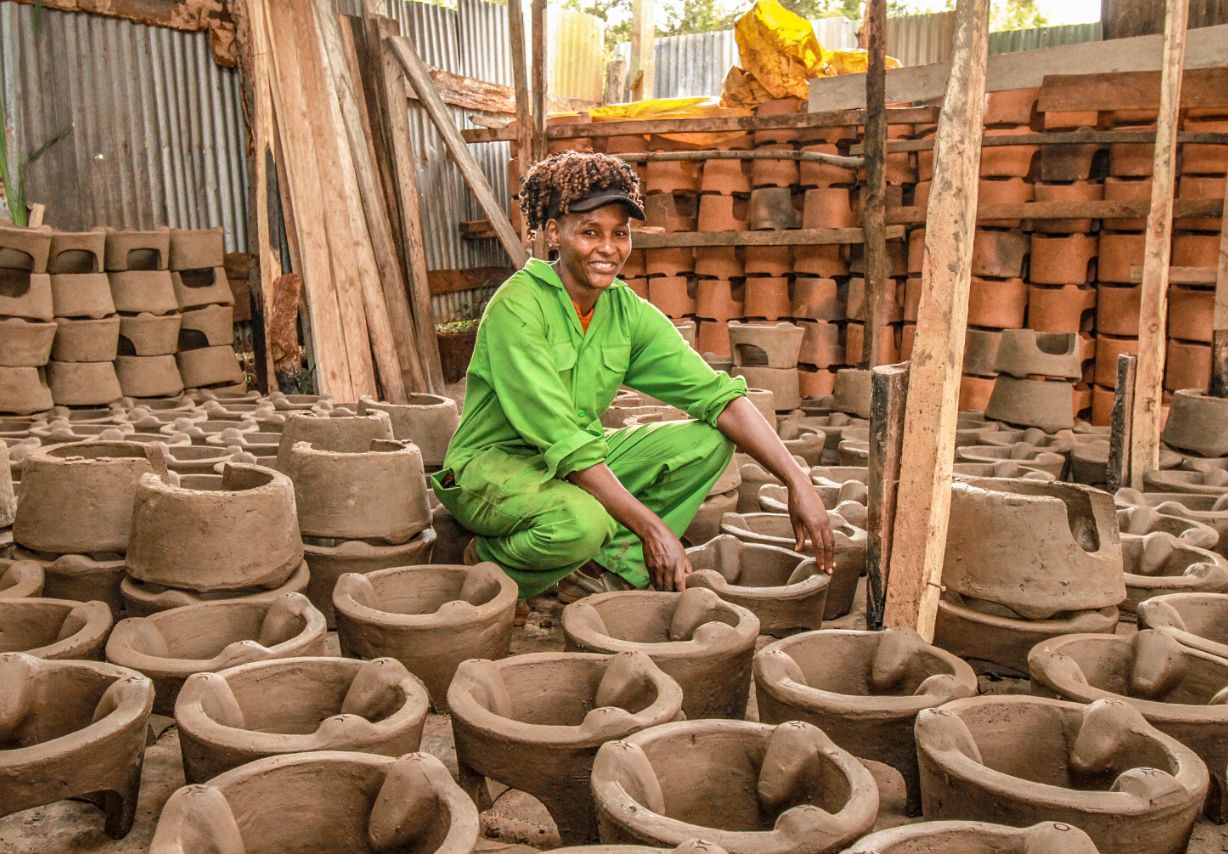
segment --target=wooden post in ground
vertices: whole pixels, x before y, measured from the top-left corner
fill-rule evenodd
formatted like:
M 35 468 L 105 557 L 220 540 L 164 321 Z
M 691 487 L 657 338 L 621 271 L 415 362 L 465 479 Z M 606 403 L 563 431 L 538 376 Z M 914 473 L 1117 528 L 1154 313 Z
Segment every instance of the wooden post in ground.
M 1228 178 L 1226 178 L 1224 211 L 1221 217 L 1221 236 L 1218 257 L 1215 292 L 1215 305 L 1213 323 L 1212 368 L 1211 393 L 1219 397 L 1228 397 Z
M 533 145 L 533 125 L 528 73 L 525 53 L 526 43 L 522 0 L 508 0 L 507 8 L 516 115 L 516 161 L 517 165 L 516 186 L 511 189 L 515 195 L 519 193 L 519 179 L 526 173 L 534 158 Z M 520 239 L 526 242 L 528 235 L 527 223 L 521 218 Z
M 654 47 L 655 29 L 655 17 L 654 0 L 632 0 L 632 23 L 630 51 L 631 52 L 629 76 L 631 97 L 632 102 L 653 98 L 655 72 Z
M 532 88 L 533 122 L 532 148 L 534 161 L 544 159 L 548 152 L 546 136 L 547 91 L 548 87 L 546 34 L 547 21 L 545 0 L 531 0 L 532 48 Z M 533 253 L 537 258 L 547 259 L 548 255 L 544 232 L 535 235 L 533 246 Z
M 485 175 L 460 135 L 450 111 L 440 97 L 432 83 L 426 66 L 412 46 L 404 37 L 388 38 L 385 43 L 402 68 L 443 139 L 447 150 L 457 164 L 466 182 L 486 216 L 514 266 L 523 266 L 527 259 L 527 254 Z
M 868 45 L 868 67 L 866 77 L 865 167 L 866 185 L 861 224 L 865 233 L 865 326 L 860 367 L 865 370 L 873 367 L 881 357 L 884 330 L 894 296 L 894 282 L 890 280 L 890 261 L 887 254 L 886 235 L 886 155 L 887 133 L 885 90 L 885 76 L 886 0 L 866 0 L 866 14 L 862 29 Z
M 1166 349 L 1167 294 L 1171 256 L 1171 230 L 1175 177 L 1178 118 L 1186 39 L 1189 0 L 1167 0 L 1160 97 L 1154 152 L 1150 209 L 1147 221 L 1141 294 L 1138 361 L 1131 425 L 1130 473 L 1129 485 L 1136 489 L 1142 489 L 1144 471 L 1158 467 L 1161 426 L 1161 407 Z
M 878 629 L 882 627 L 886 588 L 888 584 L 897 485 L 900 473 L 909 367 L 907 363 L 873 367 L 870 419 L 868 506 L 868 537 L 866 559 L 867 588 L 866 615 L 867 628 Z
M 929 642 L 933 638 L 948 525 L 958 395 L 966 329 L 983 120 L 989 0 L 958 0 L 951 73 L 936 133 L 934 172 L 929 202 L 917 331 L 911 363 L 901 457 L 909 462 L 901 469 L 883 625 L 913 627 Z
M 1131 428 L 1138 357 L 1134 354 L 1118 354 L 1116 384 L 1110 425 L 1110 446 L 1106 477 L 1106 489 L 1111 493 L 1128 484 L 1130 472 Z

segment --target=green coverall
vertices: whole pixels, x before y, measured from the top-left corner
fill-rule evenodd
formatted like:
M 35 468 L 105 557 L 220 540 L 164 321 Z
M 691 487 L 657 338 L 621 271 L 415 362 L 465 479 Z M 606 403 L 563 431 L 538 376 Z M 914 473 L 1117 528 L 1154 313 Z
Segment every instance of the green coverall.
M 500 565 L 518 583 L 521 598 L 540 593 L 591 559 L 641 589 L 650 585 L 640 541 L 630 530 L 615 521 L 595 498 L 564 478 L 574 472 L 605 461 L 622 484 L 680 537 L 731 458 L 734 445 L 715 428 L 716 419 L 731 400 L 746 393 L 745 380 L 712 370 L 684 340 L 668 318 L 618 280 L 599 296 L 586 334 L 569 295 L 552 265 L 534 258 L 500 287 L 485 310 L 468 373 L 464 410 L 441 470 L 432 476 L 435 493 L 461 524 L 478 534 L 477 555 Z M 657 423 L 606 431 L 599 419 L 623 384 L 681 408 L 697 420 Z

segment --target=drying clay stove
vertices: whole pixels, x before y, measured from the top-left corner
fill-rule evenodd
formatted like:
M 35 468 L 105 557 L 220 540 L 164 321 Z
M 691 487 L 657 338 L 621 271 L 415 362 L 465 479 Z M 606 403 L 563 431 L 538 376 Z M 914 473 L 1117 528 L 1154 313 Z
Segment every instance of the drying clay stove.
M 20 652 L 44 659 L 101 659 L 104 645 L 113 623 L 110 608 L 103 602 L 81 602 L 43 598 L 23 598 L 19 599 L 0 599 L 0 652 Z
M 152 679 L 156 689 L 155 712 L 172 716 L 176 698 L 185 680 L 194 673 L 211 672 L 253 661 L 323 655 L 326 630 L 323 618 L 301 594 L 289 593 L 271 603 L 242 601 L 214 602 L 177 608 L 145 617 L 122 620 L 114 629 L 106 647 L 107 660 L 144 673 Z
M 950 520 L 942 577 L 943 589 L 935 632 L 935 644 L 963 658 L 984 661 L 1021 674 L 1026 672 L 1026 655 L 1034 644 L 1049 637 L 1078 632 L 1111 632 L 1119 619 L 1117 607 L 1125 598 L 1122 557 L 1112 499 L 1106 493 L 1081 485 L 1033 481 L 972 478 L 953 482 Z
M 366 662 L 340 658 L 322 657 L 261 661 L 189 677 L 175 702 L 175 713 L 187 782 L 201 782 L 245 763 L 268 756 L 326 750 L 347 750 L 395 757 L 418 750 L 429 703 L 426 687 L 397 661 L 385 658 Z
M 1082 831 L 1068 824 L 1057 822 L 1043 822 L 1022 829 L 983 822 L 963 821 L 935 821 L 907 825 L 877 832 L 863 838 L 843 854 L 1100 854 L 1091 839 Z
M 915 730 L 926 819 L 965 819 L 1023 826 L 1048 819 L 1071 824 L 1087 832 L 1101 851 L 1117 854 L 1178 854 L 1185 851 L 1194 821 L 1209 787 L 1207 768 L 1193 751 L 1148 724 L 1138 710 L 1122 700 L 1104 699 L 1085 705 L 1035 697 L 997 696 L 962 699 L 919 713 Z
M 1124 612 L 1134 614 L 1142 601 L 1160 595 L 1183 592 L 1228 593 L 1228 560 L 1210 551 L 1189 545 L 1166 533 L 1157 532 L 1141 536 L 1123 536 L 1122 541 L 1127 597 L 1121 608 Z
M 43 591 L 45 578 L 41 567 L 35 561 L 14 561 L 10 562 L 0 559 L 0 600 L 20 599 L 40 596 Z
M 105 831 L 111 838 L 122 838 L 130 831 L 135 817 L 148 720 L 153 701 L 154 688 L 148 679 L 128 669 L 102 663 L 79 661 L 48 661 L 17 653 L 0 654 L 0 684 L 5 686 L 4 702 L 0 709 L 0 816 L 68 798 L 86 797 L 101 807 L 106 815 Z
M 1153 630 L 1144 630 L 1130 637 L 1111 635 L 1070 635 L 1037 645 L 1028 656 L 1033 694 L 1089 704 L 1104 697 L 1125 701 L 1139 710 L 1148 723 L 1194 750 L 1209 768 L 1212 785 L 1205 813 L 1218 824 L 1228 820 L 1228 803 L 1225 786 L 1228 769 L 1228 662 L 1179 645 L 1175 640 Z
M 680 593 L 657 591 L 628 591 L 591 595 L 562 609 L 562 626 L 568 652 L 614 653 L 636 651 L 644 653 L 683 689 L 682 709 L 688 719 L 715 718 L 744 719 L 748 700 L 752 661 L 760 624 L 758 618 L 748 609 L 723 600 L 707 588 L 692 587 Z
M 672 847 L 692 839 L 703 839 L 729 851 L 747 854 L 821 854 L 838 851 L 870 830 L 878 811 L 878 792 L 871 774 L 860 762 L 811 725 L 795 721 L 777 726 L 740 721 L 692 721 L 662 725 L 602 746 L 594 763 L 592 778 L 602 841 Z
M 956 656 L 925 643 L 915 631 L 895 627 L 881 632 L 833 630 L 810 632 L 774 642 L 756 653 L 754 669 L 759 719 L 767 724 L 796 720 L 810 722 L 856 756 L 891 765 L 904 777 L 910 815 L 920 814 L 921 800 L 913 727 L 918 711 L 977 694 L 977 679 L 971 668 Z
M 398 660 L 425 682 L 436 710 L 445 710 L 448 687 L 460 663 L 469 658 L 500 659 L 509 651 L 517 593 L 516 584 L 493 563 L 482 563 L 475 566 L 437 565 L 390 568 L 363 575 L 352 573 L 340 577 L 333 594 L 340 645 L 344 656 L 363 658 L 391 657 Z
M 1196 593 L 1175 593 L 1151 598 L 1138 606 L 1139 627 L 1155 629 L 1171 637 L 1182 645 L 1228 661 L 1228 594 Z
M 478 840 L 480 824 L 476 809 L 439 760 L 425 753 L 413 753 L 397 758 L 338 750 L 264 758 L 220 775 L 204 785 L 188 785 L 175 792 L 164 806 L 150 850 L 151 854 L 196 854 L 207 851 L 231 854 L 281 854 L 288 851 L 342 851 L 357 854 L 384 854 L 395 851 L 419 851 L 437 854 L 471 854 Z
M 605 743 L 681 717 L 682 689 L 639 651 L 613 654 L 545 653 L 522 655 L 498 661 L 467 661 L 461 664 L 447 694 L 461 778 L 482 808 L 490 806 L 482 788 L 486 777 L 536 796 L 549 811 L 565 844 L 597 840 L 597 824 L 589 787 L 589 773 L 598 748 Z

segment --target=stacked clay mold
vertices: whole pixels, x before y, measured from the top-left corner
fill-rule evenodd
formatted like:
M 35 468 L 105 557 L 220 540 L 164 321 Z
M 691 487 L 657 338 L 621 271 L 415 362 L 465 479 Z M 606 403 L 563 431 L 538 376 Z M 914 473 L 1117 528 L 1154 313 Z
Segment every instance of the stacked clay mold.
M 169 269 L 171 231 L 165 228 L 148 231 L 127 231 L 107 230 L 105 264 L 108 273 L 114 305 L 120 316 L 118 351 L 115 365 L 126 396 L 147 398 L 175 396 L 183 390 L 183 383 L 173 355 L 177 349 L 180 319 L 173 281 Z
M 181 314 L 176 361 L 185 387 L 204 389 L 245 389 L 245 381 L 233 347 L 234 298 L 225 272 L 222 232 L 220 228 L 209 230 L 173 230 L 170 235 L 170 272 L 176 303 Z
M 0 366 L 0 413 L 26 415 L 50 409 L 53 403 L 46 372 L 56 332 L 50 276 L 47 271 L 51 234 L 51 228 L 34 229 L 0 226 Z
M 120 323 L 107 275 L 104 271 L 106 252 L 106 232 L 101 229 L 81 233 L 53 232 L 48 262 L 57 330 L 48 369 L 48 378 L 55 404 L 74 407 L 107 405 L 126 394 L 116 370 Z

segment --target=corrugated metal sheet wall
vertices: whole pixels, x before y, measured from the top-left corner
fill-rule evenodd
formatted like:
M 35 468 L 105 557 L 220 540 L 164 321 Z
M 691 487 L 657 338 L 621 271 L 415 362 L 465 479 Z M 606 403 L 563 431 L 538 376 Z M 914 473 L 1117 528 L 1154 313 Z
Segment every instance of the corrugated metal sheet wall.
M 897 59 L 905 66 L 922 65 L 946 61 L 950 57 L 951 45 L 954 33 L 955 19 L 954 11 L 942 13 L 888 17 L 886 48 L 889 55 Z
M 1001 54 L 1053 47 L 1060 45 L 1102 41 L 1101 22 L 1083 24 L 996 32 L 989 35 L 988 49 L 990 54 Z

